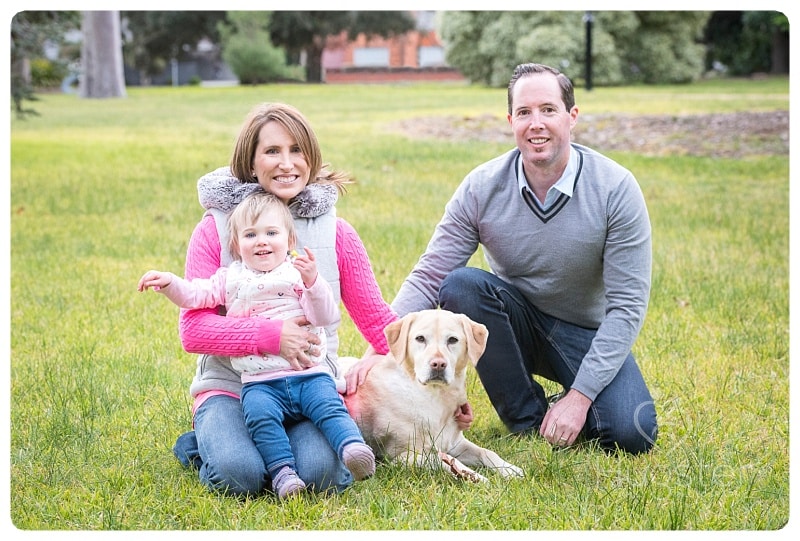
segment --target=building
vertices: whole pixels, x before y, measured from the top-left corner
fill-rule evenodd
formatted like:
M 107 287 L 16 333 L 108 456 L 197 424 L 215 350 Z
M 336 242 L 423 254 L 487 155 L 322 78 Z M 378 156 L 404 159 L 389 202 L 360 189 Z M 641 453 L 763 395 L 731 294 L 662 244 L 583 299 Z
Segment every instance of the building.
M 324 82 L 333 83 L 406 82 L 411 81 L 464 81 L 465 79 L 458 70 L 447 65 L 445 59 L 444 48 L 435 29 L 436 11 L 416 11 L 412 13 L 417 21 L 417 28 L 405 34 L 386 39 L 379 36 L 371 37 L 361 34 L 354 41 L 348 41 L 346 31 L 338 35 L 328 37 L 322 57 L 322 65 Z

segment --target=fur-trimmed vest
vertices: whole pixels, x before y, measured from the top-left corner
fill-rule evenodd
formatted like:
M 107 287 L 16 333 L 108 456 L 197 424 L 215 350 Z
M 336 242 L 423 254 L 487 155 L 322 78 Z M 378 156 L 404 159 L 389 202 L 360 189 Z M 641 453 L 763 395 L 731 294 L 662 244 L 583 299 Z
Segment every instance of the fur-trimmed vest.
M 341 300 L 339 271 L 336 250 L 336 233 L 335 188 L 332 200 L 327 186 L 310 185 L 296 199 L 302 200 L 307 197 L 323 204 L 315 205 L 313 212 L 295 202 L 289 205 L 293 215 L 298 241 L 298 251 L 307 246 L 314 252 L 320 274 L 330 285 L 337 303 Z M 231 366 L 229 357 L 201 354 L 198 358 L 195 376 L 190 388 L 191 395 L 196 396 L 200 393 L 213 390 L 218 390 L 241 394 L 241 377 Z M 226 175 L 222 168 L 201 178 L 198 185 L 202 203 L 215 221 L 221 244 L 221 265 L 226 266 L 233 260 L 228 248 L 227 216 L 242 198 L 241 194 L 223 197 L 224 201 L 203 199 L 204 188 L 208 191 L 209 182 L 243 185 L 238 179 Z M 338 329 L 340 320 L 325 328 L 327 341 L 327 362 L 339 388 L 343 393 L 344 379 L 338 364 Z M 316 216 L 302 216 L 322 212 Z M 221 173 L 221 178 L 212 176 Z M 218 197 L 221 190 L 215 190 Z M 217 208 L 208 208 L 213 204 Z

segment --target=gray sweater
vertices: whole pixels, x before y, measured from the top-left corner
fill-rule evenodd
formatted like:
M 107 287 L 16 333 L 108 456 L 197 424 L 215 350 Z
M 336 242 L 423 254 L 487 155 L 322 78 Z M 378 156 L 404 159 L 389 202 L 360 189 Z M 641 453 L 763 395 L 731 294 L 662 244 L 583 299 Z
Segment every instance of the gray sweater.
M 586 147 L 573 144 L 573 152 L 579 152 L 579 165 L 572 197 L 564 196 L 546 212 L 536 209 L 520 193 L 517 178 L 518 149 L 514 149 L 477 167 L 467 175 L 448 203 L 425 252 L 401 287 L 391 306 L 398 315 L 438 306 L 438 290 L 444 278 L 454 269 L 464 266 L 481 244 L 490 269 L 500 278 L 516 286 L 534 306 L 545 313 L 576 325 L 597 329 L 597 333 L 572 386 L 593 401 L 614 377 L 628 354 L 642 326 L 648 304 L 651 276 L 651 229 L 644 198 L 633 175 L 614 161 Z

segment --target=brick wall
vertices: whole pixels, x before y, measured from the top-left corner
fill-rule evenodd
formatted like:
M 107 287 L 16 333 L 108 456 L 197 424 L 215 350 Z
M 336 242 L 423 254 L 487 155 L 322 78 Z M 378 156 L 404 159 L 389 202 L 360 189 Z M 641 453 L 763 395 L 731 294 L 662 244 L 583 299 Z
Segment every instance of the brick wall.
M 353 83 L 385 83 L 431 81 L 467 81 L 458 70 L 451 68 L 377 68 L 330 68 L 325 70 L 325 82 L 330 84 Z

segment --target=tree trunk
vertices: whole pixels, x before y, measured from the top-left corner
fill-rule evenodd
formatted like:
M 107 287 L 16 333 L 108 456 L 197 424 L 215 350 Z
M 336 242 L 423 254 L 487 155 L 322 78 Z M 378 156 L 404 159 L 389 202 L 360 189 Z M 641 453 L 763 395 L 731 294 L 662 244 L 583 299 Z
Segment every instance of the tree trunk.
M 323 83 L 322 64 L 322 55 L 324 48 L 324 39 L 317 38 L 315 37 L 312 43 L 306 48 L 306 83 Z
M 771 42 L 771 68 L 770 72 L 773 74 L 788 74 L 790 66 L 789 57 L 789 33 L 778 29 L 774 29 Z
M 83 98 L 105 98 L 126 97 L 126 92 L 124 79 L 119 11 L 83 11 L 82 16 L 82 27 L 83 41 L 81 53 L 81 63 L 82 71 L 79 84 L 79 95 Z

